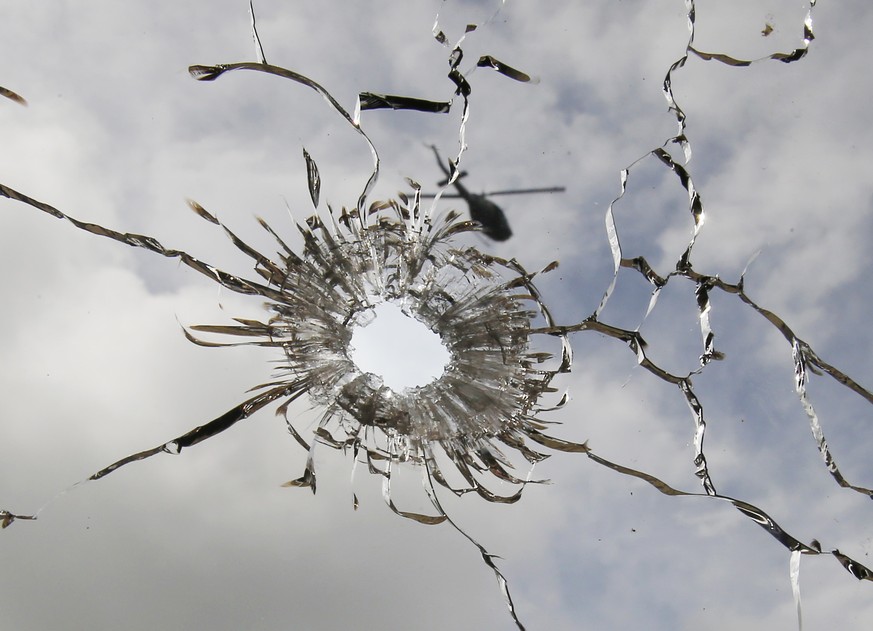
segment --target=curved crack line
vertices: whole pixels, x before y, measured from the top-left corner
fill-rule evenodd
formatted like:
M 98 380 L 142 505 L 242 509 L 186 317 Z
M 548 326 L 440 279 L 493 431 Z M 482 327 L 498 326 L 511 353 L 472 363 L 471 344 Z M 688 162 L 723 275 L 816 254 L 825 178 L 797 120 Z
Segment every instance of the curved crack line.
M 760 62 L 771 60 L 779 61 L 783 63 L 792 63 L 798 61 L 807 55 L 811 43 L 815 38 L 812 22 L 812 12 L 817 0 L 810 0 L 808 10 L 803 23 L 802 45 L 790 52 L 777 52 L 752 60 L 744 60 L 720 53 L 710 53 L 695 49 L 690 41 L 686 51 L 692 53 L 704 61 L 716 61 L 732 67 L 747 67 Z

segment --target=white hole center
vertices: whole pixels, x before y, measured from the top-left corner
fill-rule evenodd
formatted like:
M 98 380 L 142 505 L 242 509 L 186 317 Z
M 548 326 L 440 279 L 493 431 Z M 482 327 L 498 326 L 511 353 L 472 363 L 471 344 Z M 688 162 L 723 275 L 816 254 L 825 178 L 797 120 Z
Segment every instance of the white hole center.
M 404 389 L 425 385 L 440 377 L 451 356 L 438 335 L 431 331 L 422 323 L 406 314 L 395 304 L 384 302 L 374 308 L 375 318 L 367 325 L 359 326 L 354 330 L 351 345 L 351 359 L 362 372 L 368 372 L 382 377 L 386 386 L 400 393 Z

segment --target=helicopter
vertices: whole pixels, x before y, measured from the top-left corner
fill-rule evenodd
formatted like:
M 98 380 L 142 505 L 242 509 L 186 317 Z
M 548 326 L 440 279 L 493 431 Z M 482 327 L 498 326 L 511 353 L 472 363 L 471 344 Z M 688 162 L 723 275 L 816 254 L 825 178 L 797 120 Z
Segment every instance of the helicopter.
M 499 206 L 487 199 L 488 196 L 519 194 L 550 193 L 565 191 L 565 187 L 559 186 L 537 188 L 502 190 L 479 194 L 472 193 L 460 182 L 461 178 L 467 175 L 467 171 L 461 171 L 453 183 L 457 193 L 440 195 L 444 198 L 461 198 L 467 202 L 471 219 L 481 224 L 483 233 L 494 241 L 507 241 L 513 234 L 505 214 Z M 435 145 L 429 145 L 436 157 L 438 164 L 446 178 L 437 185 L 445 187 L 451 179 L 451 173 L 444 163 Z M 436 194 L 425 194 L 421 197 L 434 198 Z

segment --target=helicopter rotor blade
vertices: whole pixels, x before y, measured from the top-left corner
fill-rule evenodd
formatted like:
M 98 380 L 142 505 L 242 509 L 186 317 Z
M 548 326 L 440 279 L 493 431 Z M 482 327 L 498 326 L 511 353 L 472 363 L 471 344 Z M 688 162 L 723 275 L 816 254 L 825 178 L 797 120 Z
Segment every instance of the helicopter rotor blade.
M 484 197 L 488 197 L 502 195 L 525 194 L 554 193 L 565 192 L 565 187 L 559 186 L 547 187 L 523 189 L 518 189 L 495 191 L 478 194 Z M 443 193 L 440 198 L 460 198 L 460 195 L 452 193 Z M 421 194 L 421 198 L 434 198 L 436 194 L 425 193 Z
M 461 179 L 468 175 L 468 171 L 463 170 L 458 173 L 456 181 Z M 448 178 L 444 178 L 444 179 L 437 183 L 437 186 L 444 187 L 448 185 Z
M 501 195 L 524 194 L 553 193 L 565 192 L 566 188 L 562 186 L 554 186 L 550 187 L 546 187 L 522 189 L 517 189 L 494 191 L 483 193 L 483 196 L 488 197 Z

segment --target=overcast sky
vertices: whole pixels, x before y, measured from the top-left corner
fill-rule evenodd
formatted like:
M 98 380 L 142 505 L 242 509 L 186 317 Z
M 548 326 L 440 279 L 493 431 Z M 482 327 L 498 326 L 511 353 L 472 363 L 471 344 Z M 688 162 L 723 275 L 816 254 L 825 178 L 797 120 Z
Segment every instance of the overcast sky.
M 9 629 L 251 629 L 512 629 L 497 583 L 475 549 L 447 525 L 429 527 L 396 517 L 381 499 L 379 480 L 360 467 L 351 482 L 351 456 L 320 450 L 318 495 L 279 485 L 302 474 L 306 456 L 269 409 L 176 457 L 161 455 L 54 498 L 35 522 L 15 523 L 0 534 L 0 618 Z M 321 167 L 323 201 L 353 207 L 372 167 L 367 144 L 316 94 L 305 87 L 261 74 L 236 73 L 202 84 L 188 77 L 188 65 L 257 60 L 244 0 L 5 2 L 0 12 L 0 84 L 25 96 L 28 108 L 0 100 L 0 182 L 92 223 L 149 235 L 235 273 L 253 275 L 229 240 L 185 207 L 191 197 L 267 253 L 273 246 L 254 218 L 262 215 L 289 240 L 310 208 L 302 146 Z M 684 52 L 688 37 L 685 3 L 626 1 L 530 3 L 500 2 L 258 2 L 259 30 L 268 60 L 321 82 L 350 111 L 361 90 L 449 100 L 448 53 L 431 35 L 435 17 L 452 42 L 469 22 L 483 25 L 464 40 L 465 71 L 486 53 L 539 78 L 536 84 L 518 84 L 486 68 L 474 71 L 465 160 L 471 190 L 564 185 L 562 195 L 502 198 L 516 236 L 502 244 L 474 236 L 474 245 L 536 269 L 557 258 L 562 265 L 538 283 L 560 322 L 573 324 L 592 314 L 613 275 L 603 216 L 620 189 L 619 172 L 678 131 L 660 88 L 667 70 Z M 0 199 L 0 509 L 31 514 L 64 489 L 118 458 L 160 444 L 225 412 L 271 374 L 270 349 L 206 349 L 186 342 L 180 326 L 259 314 L 260 305 L 224 291 L 179 263 L 84 233 L 22 204 Z M 687 116 L 693 157 L 688 166 L 707 213 L 692 259 L 695 269 L 734 282 L 756 251 L 745 282 L 752 299 L 778 314 L 828 362 L 873 387 L 870 320 L 873 134 L 869 122 L 873 13 L 865 0 L 817 5 L 810 54 L 795 64 L 766 61 L 741 69 L 693 57 L 672 75 L 675 97 Z M 796 629 L 787 549 L 727 503 L 697 498 L 671 498 L 580 456 L 558 453 L 535 470 L 553 484 L 529 487 L 515 506 L 494 506 L 470 496 L 444 506 L 500 563 L 527 629 Z M 792 349 L 772 326 L 733 296 L 712 294 L 716 347 L 727 355 L 692 379 L 707 418 L 706 454 L 717 491 L 759 505 L 793 536 L 873 565 L 873 507 L 867 497 L 839 487 L 823 465 L 793 385 Z M 679 390 L 639 368 L 626 345 L 589 332 L 574 335 L 574 372 L 562 380 L 573 402 L 554 416 L 563 437 L 588 443 L 603 457 L 654 474 L 678 488 L 695 491 L 692 417 Z M 662 276 L 672 270 L 692 235 L 687 193 L 664 166 L 651 158 L 636 164 L 615 214 L 625 256 L 644 255 Z M 636 272 L 623 269 L 602 320 L 643 331 L 653 360 L 679 374 L 695 370 L 702 349 L 693 284 L 674 278 L 643 324 L 651 289 Z M 697 1 L 696 48 L 750 60 L 800 47 L 808 5 L 794 0 Z M 384 160 L 374 199 L 395 194 L 409 176 L 431 189 L 441 177 L 427 143 L 456 153 L 460 107 L 445 115 L 386 111 L 364 112 L 362 121 Z M 873 409 L 829 379 L 811 376 L 810 395 L 841 471 L 853 484 L 872 487 Z M 862 629 L 873 619 L 873 586 L 856 581 L 829 555 L 802 559 L 801 584 L 806 628 Z M 414 471 L 397 491 L 410 508 L 425 508 Z

